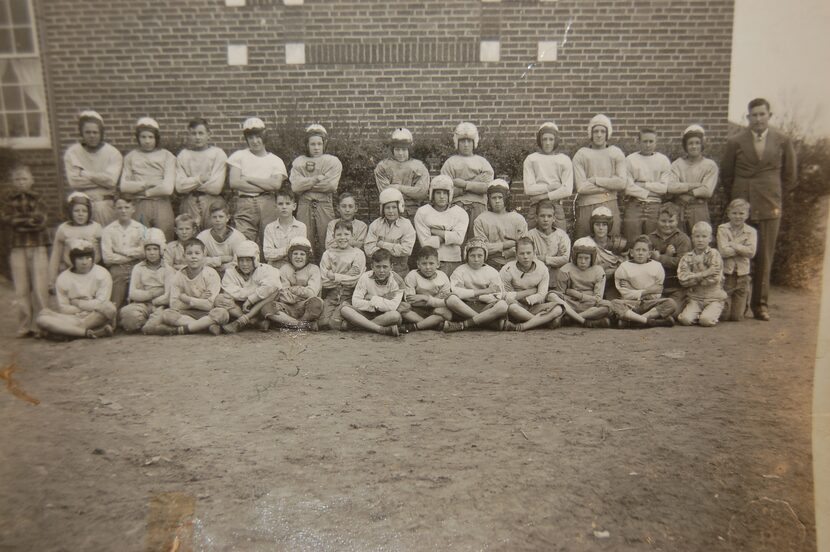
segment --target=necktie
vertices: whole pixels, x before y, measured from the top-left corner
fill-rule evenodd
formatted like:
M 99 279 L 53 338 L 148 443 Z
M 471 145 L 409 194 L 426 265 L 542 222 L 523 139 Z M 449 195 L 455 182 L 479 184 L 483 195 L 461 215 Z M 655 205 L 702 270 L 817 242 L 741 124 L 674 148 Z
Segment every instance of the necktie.
M 754 148 L 759 160 L 763 158 L 763 155 L 765 147 L 765 143 L 762 135 L 753 133 L 754 141 Z

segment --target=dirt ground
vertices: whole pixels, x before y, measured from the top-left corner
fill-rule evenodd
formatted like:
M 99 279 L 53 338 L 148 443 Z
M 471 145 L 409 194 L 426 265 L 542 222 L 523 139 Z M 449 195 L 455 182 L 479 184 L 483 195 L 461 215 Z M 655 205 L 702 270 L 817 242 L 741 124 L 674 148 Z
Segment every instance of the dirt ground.
M 40 404 L 34 405 L 0 387 L 0 551 L 64 551 L 483 550 L 811 551 L 816 549 L 810 444 L 811 390 L 816 342 L 817 293 L 773 289 L 772 322 L 725 323 L 714 329 L 585 330 L 576 328 L 518 334 L 474 332 L 446 335 L 427 331 L 395 339 L 356 333 L 246 333 L 236 336 L 120 337 L 60 343 L 13 339 L 13 324 L 0 323 L 4 365 L 16 355 L 15 383 Z M 12 295 L 3 287 L 0 302 L 9 314 Z

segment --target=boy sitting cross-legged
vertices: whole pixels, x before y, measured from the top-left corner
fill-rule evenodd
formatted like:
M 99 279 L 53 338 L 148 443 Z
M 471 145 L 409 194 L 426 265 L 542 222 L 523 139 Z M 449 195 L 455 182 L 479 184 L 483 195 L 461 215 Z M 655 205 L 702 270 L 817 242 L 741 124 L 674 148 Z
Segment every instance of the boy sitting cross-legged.
M 247 240 L 237 245 L 234 251 L 236 262 L 226 270 L 222 280 L 222 292 L 217 298 L 215 304 L 228 310 L 230 317 L 235 320 L 221 327 L 227 333 L 235 333 L 247 326 L 255 320 L 262 319 L 261 312 L 265 305 L 274 300 L 282 286 L 280 270 L 259 261 L 259 249 L 256 243 Z
M 295 237 L 291 239 L 287 254 L 289 261 L 280 271 L 282 278 L 282 287 L 276 300 L 265 305 L 263 309 L 266 319 L 288 329 L 317 331 L 318 327 L 317 321 L 323 312 L 323 301 L 318 296 L 321 290 L 321 273 L 319 267 L 311 263 L 312 255 L 311 241 L 303 237 Z
M 397 310 L 401 302 L 405 290 L 398 284 L 399 280 L 392 273 L 392 257 L 388 250 L 378 248 L 371 256 L 372 270 L 365 273 L 359 278 L 353 294 L 351 304 L 343 304 L 341 308 L 341 314 L 344 320 L 344 330 L 348 323 L 365 330 L 384 335 L 399 336 L 398 326 L 401 321 L 401 315 Z
M 446 300 L 451 293 L 451 287 L 449 279 L 439 268 L 439 251 L 430 246 L 424 246 L 417 255 L 417 269 L 409 272 L 404 279 L 406 291 L 405 295 L 406 301 L 410 308 L 402 313 L 402 318 L 406 321 L 401 328 L 404 333 L 412 331 L 430 329 L 441 329 L 445 321 L 452 319 L 452 313 L 446 306 Z
M 661 298 L 665 272 L 659 261 L 650 260 L 651 244 L 648 236 L 642 235 L 635 240 L 630 252 L 632 260 L 623 262 L 615 272 L 616 286 L 622 298 L 611 301 L 611 308 L 621 323 L 620 327 L 627 327 L 626 322 L 633 322 L 646 326 L 674 326 L 673 315 L 677 308 L 676 302 L 669 298 Z
M 507 302 L 503 299 L 504 293 L 503 284 L 497 270 L 486 264 L 488 245 L 484 239 L 474 238 L 467 242 L 464 255 L 465 263 L 457 268 L 450 277 L 452 294 L 446 301 L 447 307 L 462 318 L 463 322 L 444 322 L 443 332 L 452 332 L 464 330 L 476 326 L 481 326 L 494 322 L 498 330 L 503 328 L 503 322 L 508 310 Z
M 162 250 L 166 244 L 164 232 L 157 228 L 149 228 L 144 241 L 144 251 L 145 259 L 134 266 L 131 275 L 128 295 L 129 303 L 119 311 L 119 325 L 126 332 L 136 332 L 141 331 L 146 334 L 163 334 L 170 333 L 162 322 L 162 313 L 169 301 L 169 287 L 175 272 L 162 258 Z
M 606 283 L 605 269 L 597 263 L 597 247 L 592 238 L 587 236 L 574 241 L 572 248 L 572 258 L 570 262 L 563 266 L 557 275 L 555 294 L 561 297 L 565 302 L 578 316 L 573 315 L 570 309 L 566 309 L 566 313 L 571 319 L 588 327 L 610 327 L 609 318 L 610 310 L 608 302 L 603 300 Z
M 533 241 L 527 237 L 522 237 L 517 240 L 516 251 L 516 259 L 510 261 L 501 268 L 500 274 L 506 293 L 505 298 L 508 304 L 508 318 L 505 323 L 505 330 L 525 331 L 550 323 L 562 316 L 565 308 L 559 302 L 546 302 L 549 288 L 549 274 L 545 264 L 535 259 Z M 515 325 L 509 318 L 519 321 Z

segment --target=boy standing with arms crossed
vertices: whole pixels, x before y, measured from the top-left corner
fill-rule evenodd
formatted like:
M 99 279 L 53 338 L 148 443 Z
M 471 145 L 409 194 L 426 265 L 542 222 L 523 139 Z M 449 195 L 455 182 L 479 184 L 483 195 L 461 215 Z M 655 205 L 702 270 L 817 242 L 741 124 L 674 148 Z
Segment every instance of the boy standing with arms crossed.
M 427 198 L 430 176 L 426 166 L 419 160 L 410 158 L 413 137 L 411 132 L 404 128 L 398 128 L 392 132 L 390 144 L 392 151 L 392 157 L 383 160 L 375 167 L 374 176 L 379 194 L 385 189 L 391 187 L 399 191 L 405 197 L 406 211 L 406 216 L 411 219 L 419 208 Z
M 488 161 L 483 157 L 474 153 L 479 143 L 479 132 L 474 124 L 467 122 L 462 122 L 456 128 L 453 135 L 453 140 L 457 153 L 446 160 L 441 169 L 441 174 L 449 176 L 453 180 L 454 188 L 452 205 L 459 205 L 467 214 L 469 219 L 466 239 L 473 237 L 473 224 L 479 215 L 486 211 L 487 200 L 486 195 L 488 184 L 494 180 L 494 170 Z
M 103 229 L 101 246 L 103 263 L 107 266 L 112 277 L 112 295 L 111 300 L 115 305 L 119 310 L 125 303 L 131 275 L 133 267 L 144 257 L 143 240 L 147 231 L 146 227 L 132 218 L 134 210 L 131 199 L 124 197 L 119 197 L 115 202 L 115 208 L 117 215 L 117 219 Z
M 225 183 L 227 155 L 221 148 L 210 145 L 211 132 L 207 120 L 200 118 L 195 118 L 188 122 L 187 130 L 189 141 L 188 146 L 177 155 L 177 171 L 175 187 L 177 193 L 183 196 L 179 205 L 180 213 L 190 215 L 202 229 L 210 227 L 208 206 L 220 196 Z
M 554 206 L 556 227 L 566 231 L 566 221 L 564 211 L 561 202 L 573 193 L 573 165 L 571 159 L 563 153 L 554 153 L 559 144 L 559 130 L 555 122 L 546 122 L 541 125 L 536 134 L 536 141 L 539 151 L 532 153 L 523 162 L 523 181 L 524 193 L 530 198 L 530 206 L 528 210 L 528 227 L 533 229 L 536 225 L 536 207 L 542 200 L 547 200 Z
M 632 243 L 639 235 L 649 234 L 657 229 L 660 205 L 667 190 L 667 183 L 671 176 L 671 162 L 663 153 L 656 152 L 657 140 L 657 132 L 650 128 L 642 128 L 639 132 L 640 151 L 630 154 L 626 159 L 626 165 L 628 180 L 625 190 L 626 201 L 623 222 L 623 234 L 628 242 Z
M 722 224 L 718 227 L 717 238 L 718 249 L 723 260 L 723 271 L 725 276 L 724 287 L 727 294 L 727 300 L 722 320 L 741 321 L 746 310 L 750 284 L 750 260 L 755 256 L 757 244 L 757 231 L 746 223 L 749 215 L 750 204 L 745 200 L 738 198 L 731 201 L 727 209 L 728 222 Z

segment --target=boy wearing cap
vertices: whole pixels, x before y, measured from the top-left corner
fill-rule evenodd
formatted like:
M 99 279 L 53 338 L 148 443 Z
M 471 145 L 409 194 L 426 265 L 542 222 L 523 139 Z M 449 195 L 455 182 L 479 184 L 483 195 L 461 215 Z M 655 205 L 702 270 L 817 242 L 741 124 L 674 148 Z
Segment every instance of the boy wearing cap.
M 205 263 L 205 245 L 197 238 L 193 238 L 184 243 L 187 266 L 175 274 L 171 281 L 169 300 L 170 308 L 165 310 L 162 315 L 162 320 L 166 325 L 176 327 L 178 334 L 184 334 L 201 332 L 206 330 L 213 335 L 220 335 L 222 325 L 230 321 L 227 309 L 215 306 L 215 301 L 220 292 L 221 282 L 218 273 Z
M 601 113 L 592 118 L 588 125 L 589 147 L 582 147 L 574 156 L 573 160 L 575 188 L 578 194 L 575 204 L 575 222 L 574 237 L 579 238 L 591 234 L 590 221 L 592 212 L 599 207 L 605 207 L 612 213 L 613 221 L 611 228 L 612 235 L 619 235 L 621 225 L 617 197 L 618 192 L 624 190 L 627 185 L 627 177 L 624 153 L 617 146 L 607 145 L 612 135 L 611 119 Z
M 92 210 L 91 217 L 103 227 L 115 220 L 114 200 L 123 160 L 121 153 L 114 147 L 104 141 L 104 119 L 95 111 L 84 111 L 79 115 L 78 126 L 81 140 L 68 148 L 64 155 L 64 166 L 69 188 L 85 193 L 92 200 Z
M 287 252 L 293 237 L 307 237 L 307 229 L 305 224 L 296 219 L 293 214 L 296 207 L 295 195 L 288 189 L 283 189 L 276 193 L 276 202 L 278 218 L 265 227 L 263 242 L 263 253 L 266 261 L 273 267 L 280 268 L 289 263 Z
M 301 155 L 292 162 L 290 181 L 292 191 L 298 196 L 297 218 L 307 226 L 309 239 L 314 250 L 320 254 L 325 250 L 325 237 L 328 224 L 335 216 L 332 197 L 337 190 L 342 172 L 342 165 L 338 157 L 325 153 L 328 140 L 328 133 L 322 125 L 313 124 L 306 128 L 306 139 L 307 155 Z
M 351 225 L 352 235 L 350 242 L 352 246 L 361 250 L 363 249 L 368 231 L 368 225 L 364 222 L 355 218 L 357 210 L 356 200 L 353 194 L 349 192 L 344 192 L 339 195 L 338 208 L 340 218 L 334 219 L 327 225 L 325 241 L 327 251 L 335 245 L 334 229 L 338 222 L 347 222 Z
M 149 228 L 144 243 L 144 260 L 134 266 L 131 275 L 128 297 L 130 302 L 119 311 L 119 325 L 126 332 L 135 332 L 142 331 L 146 334 L 162 333 L 163 325 L 161 318 L 162 312 L 169 301 L 169 286 L 176 272 L 162 259 L 162 251 L 166 243 L 163 232 L 156 228 Z
M 725 278 L 724 289 L 728 295 L 722 320 L 742 321 L 746 309 L 751 280 L 750 271 L 750 260 L 755 257 L 757 246 L 757 230 L 746 223 L 750 210 L 750 204 L 746 199 L 736 198 L 731 201 L 727 208 L 728 221 L 720 225 L 717 232 L 717 246 L 723 260 L 723 269 Z
M 430 175 L 425 165 L 419 160 L 410 158 L 413 137 L 411 132 L 404 128 L 399 128 L 392 131 L 390 145 L 392 157 L 382 160 L 376 167 L 374 171 L 375 182 L 379 193 L 390 187 L 399 191 L 405 197 L 406 216 L 412 220 L 417 210 L 427 199 L 427 194 L 430 181 Z
M 41 195 L 33 190 L 34 179 L 28 166 L 18 165 L 11 169 L 11 188 L 5 192 L 2 203 L 2 222 L 10 228 L 11 248 L 9 260 L 19 313 L 18 337 L 26 337 L 35 334 L 34 320 L 40 310 L 47 307 L 49 293 L 47 248 L 49 244 L 49 237 L 46 227 L 47 220 L 46 207 L 42 200 Z
M 647 326 L 674 326 L 673 314 L 677 311 L 677 305 L 671 298 L 661 298 L 665 273 L 661 263 L 650 259 L 651 243 L 647 235 L 637 237 L 631 248 L 632 260 L 621 263 L 615 274 L 615 285 L 622 299 L 611 300 L 611 310 L 618 317 L 621 327 L 627 327 L 629 322 Z
M 321 291 L 321 275 L 319 267 L 311 263 L 312 253 L 311 243 L 305 237 L 295 237 L 291 241 L 288 251 L 288 257 L 290 262 L 281 268 L 282 286 L 276 299 L 265 305 L 262 311 L 268 321 L 276 323 L 290 329 L 317 331 L 318 327 L 317 321 L 323 312 L 323 302 L 319 295 Z
M 623 234 L 628 242 L 632 243 L 639 235 L 649 234 L 657 229 L 659 212 L 663 197 L 667 190 L 667 184 L 671 177 L 671 162 L 665 155 L 656 151 L 657 141 L 656 131 L 650 128 L 640 128 L 638 139 L 640 150 L 629 155 L 626 159 L 626 165 L 628 180 L 625 190 L 625 208 L 623 222 Z
M 245 120 L 243 124 L 243 135 L 248 147 L 233 153 L 228 159 L 230 188 L 236 193 L 236 201 L 234 217 L 235 226 L 249 240 L 261 243 L 265 227 L 277 218 L 277 212 L 274 193 L 282 188 L 283 181 L 287 176 L 286 168 L 282 160 L 274 154 L 267 151 L 263 139 L 266 129 L 265 123 L 260 118 L 252 117 Z
M 455 332 L 495 322 L 499 330 L 503 328 L 508 309 L 507 303 L 504 299 L 504 285 L 497 270 L 486 264 L 488 247 L 485 239 L 473 238 L 466 243 L 464 254 L 465 264 L 460 265 L 450 276 L 451 289 L 452 293 L 446 300 L 447 307 L 461 318 L 462 322 L 446 321 L 443 326 L 443 332 Z
M 517 240 L 527 233 L 527 221 L 519 214 L 512 210 L 510 199 L 509 185 L 504 179 L 495 179 L 487 187 L 488 210 L 480 215 L 473 224 L 474 228 L 473 232 L 475 237 L 483 240 L 487 243 L 488 251 L 487 263 L 498 271 L 510 260 L 515 258 Z
M 508 305 L 508 316 L 505 322 L 504 330 L 524 331 L 536 328 L 553 322 L 561 317 L 565 310 L 559 299 L 554 302 L 546 302 L 549 295 L 549 274 L 546 266 L 535 259 L 533 243 L 528 237 L 521 237 L 516 244 L 516 258 L 505 264 L 500 271 L 500 276 L 504 285 L 505 299 Z M 511 322 L 511 318 L 519 322 Z
M 394 188 L 386 188 L 380 195 L 380 217 L 374 220 L 369 226 L 364 248 L 367 255 L 372 256 L 379 248 L 389 251 L 391 258 L 392 269 L 402 280 L 409 271 L 408 262 L 416 240 L 416 232 L 411 222 L 402 216 L 405 211 L 404 200 L 402 194 Z
M 95 251 L 94 263 L 99 263 L 101 259 L 101 243 L 103 227 L 91 219 L 92 203 L 89 197 L 81 192 L 72 192 L 67 199 L 67 208 L 69 216 L 69 220 L 60 224 L 56 231 L 49 263 L 49 287 L 50 293 L 54 293 L 54 284 L 59 273 L 71 267 L 68 244 L 72 239 L 83 239 L 92 243 Z
M 680 284 L 687 288 L 687 298 L 685 306 L 678 317 L 678 321 L 685 326 L 697 324 L 706 328 L 716 325 L 723 310 L 727 296 L 723 288 L 723 262 L 718 250 L 710 247 L 712 236 L 712 229 L 708 222 L 700 221 L 693 226 L 692 235 L 693 250 L 682 257 L 677 272 Z
M 235 263 L 228 268 L 222 278 L 222 291 L 215 301 L 215 305 L 227 309 L 230 317 L 235 320 L 221 327 L 227 333 L 236 333 L 258 319 L 265 319 L 260 310 L 275 299 L 282 286 L 279 270 L 265 263 L 259 263 L 259 248 L 255 242 L 246 240 L 235 247 Z
M 342 319 L 340 313 L 341 306 L 350 302 L 358 279 L 366 270 L 366 261 L 364 252 L 353 245 L 352 222 L 340 220 L 333 226 L 334 242 L 323 254 L 320 264 L 320 268 L 324 301 L 324 307 L 319 324 L 323 327 L 328 327 L 339 330 L 341 326 Z
M 115 202 L 115 207 L 117 216 L 116 220 L 105 227 L 102 232 L 102 261 L 108 268 L 112 277 L 112 295 L 111 300 L 118 310 L 124 305 L 129 287 L 130 277 L 133 268 L 144 256 L 143 242 L 147 229 L 144 225 L 133 219 L 134 208 L 131 199 L 127 196 L 118 198 Z
M 528 196 L 530 203 L 526 216 L 529 228 L 534 228 L 536 224 L 536 206 L 543 200 L 550 201 L 554 208 L 556 227 L 566 231 L 566 221 L 562 201 L 573 193 L 573 165 L 571 159 L 563 153 L 555 153 L 560 143 L 558 126 L 553 122 L 546 122 L 541 125 L 536 134 L 537 151 L 527 156 L 523 164 L 523 181 L 524 193 Z
M 571 261 L 565 265 L 558 271 L 554 294 L 562 298 L 568 307 L 565 312 L 571 319 L 587 327 L 610 327 L 608 317 L 611 313 L 608 302 L 603 300 L 606 284 L 606 272 L 597 262 L 597 247 L 592 238 L 584 237 L 573 242 Z M 549 294 L 548 301 L 555 299 Z
M 349 324 L 383 335 L 398 336 L 400 332 L 398 326 L 401 322 L 401 315 L 398 311 L 404 293 L 404 289 L 400 281 L 392 275 L 391 253 L 384 249 L 378 249 L 371 255 L 372 270 L 365 272 L 359 278 L 352 296 L 351 304 L 346 303 L 341 306 L 341 314 L 344 320 L 343 329 L 347 328 Z
M 131 151 L 124 157 L 120 186 L 120 192 L 133 198 L 134 211 L 133 217 L 147 227 L 160 228 L 168 241 L 174 238 L 174 215 L 170 199 L 174 191 L 176 172 L 176 158 L 167 150 L 160 147 L 160 132 L 158 123 L 150 117 L 143 117 L 136 122 L 135 135 L 139 148 Z
M 452 205 L 454 187 L 452 179 L 448 176 L 442 174 L 431 180 L 429 188 L 429 203 L 420 207 L 417 211 L 413 220 L 413 224 L 421 247 L 431 247 L 437 250 L 439 264 L 439 268 L 444 274 L 449 275 L 462 263 L 461 246 L 465 238 L 469 224 L 469 218 L 465 210 L 457 205 Z
M 473 237 L 473 226 L 476 218 L 486 210 L 486 200 L 487 185 L 494 180 L 494 170 L 488 161 L 483 157 L 474 153 L 479 143 L 479 132 L 474 124 L 467 122 L 462 122 L 456 127 L 453 136 L 454 145 L 457 153 L 446 160 L 441 169 L 441 174 L 449 176 L 453 181 L 454 187 L 452 205 L 458 205 L 467 213 L 469 221 L 466 239 Z
M 36 324 L 41 330 L 57 336 L 99 338 L 113 335 L 117 309 L 110 299 L 112 291 L 112 279 L 106 269 L 94 263 L 94 245 L 84 240 L 71 240 L 68 245 L 71 267 L 58 276 L 55 286 L 58 310 L 42 309 L 36 320 Z
M 673 195 L 673 200 L 681 210 L 681 227 L 690 233 L 695 224 L 700 221 L 710 222 L 708 200 L 713 196 L 718 180 L 719 170 L 717 164 L 713 160 L 703 156 L 705 145 L 705 130 L 699 125 L 691 125 L 684 130 L 682 137 L 682 145 L 686 155 L 674 161 L 671 166 L 672 180 L 668 186 L 668 192 Z
M 209 215 L 211 227 L 200 232 L 197 237 L 204 246 L 205 261 L 208 266 L 216 270 L 220 278 L 224 273 L 225 269 L 234 262 L 234 248 L 246 239 L 243 233 L 228 225 L 229 219 L 227 206 L 223 200 L 219 199 L 209 206 Z
M 221 195 L 226 180 L 227 156 L 221 148 L 210 145 L 211 133 L 207 120 L 203 118 L 194 118 L 189 121 L 187 129 L 188 145 L 178 153 L 176 164 L 177 169 L 175 186 L 176 192 L 182 196 L 179 206 L 180 213 L 191 215 L 202 229 L 210 227 L 208 206 Z

